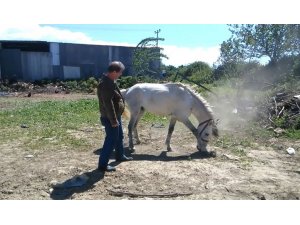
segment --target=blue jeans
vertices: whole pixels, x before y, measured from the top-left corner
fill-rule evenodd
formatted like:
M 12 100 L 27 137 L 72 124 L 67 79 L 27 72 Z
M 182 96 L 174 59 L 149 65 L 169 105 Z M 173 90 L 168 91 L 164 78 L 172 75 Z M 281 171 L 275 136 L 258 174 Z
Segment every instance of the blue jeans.
M 118 118 L 119 126 L 117 127 L 112 127 L 110 122 L 108 118 L 100 117 L 100 120 L 102 124 L 105 128 L 106 135 L 100 155 L 99 160 L 98 167 L 107 167 L 109 160 L 113 150 L 114 148 L 116 151 L 116 159 L 120 159 L 124 157 L 124 151 L 123 140 L 124 136 L 123 131 L 121 118 L 122 117 Z

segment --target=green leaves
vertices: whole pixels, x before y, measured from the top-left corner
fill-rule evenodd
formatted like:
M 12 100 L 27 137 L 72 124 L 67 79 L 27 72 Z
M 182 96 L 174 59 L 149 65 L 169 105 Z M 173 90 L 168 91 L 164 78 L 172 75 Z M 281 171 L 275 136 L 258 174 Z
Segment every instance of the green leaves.
M 147 38 L 145 39 L 144 39 L 139 43 L 134 51 L 133 62 L 134 73 L 136 76 L 143 75 L 156 75 L 160 73 L 161 59 L 162 58 L 168 58 L 167 56 L 161 53 L 162 48 L 158 47 L 158 41 L 164 41 L 164 39 L 162 38 Z
M 235 62 L 242 61 L 248 59 L 258 59 L 264 56 L 269 57 L 271 63 L 276 63 L 285 56 L 298 55 L 300 54 L 300 25 L 296 24 L 246 24 L 244 25 L 229 25 L 232 35 L 229 40 L 225 41 L 221 44 L 221 52 L 220 61 L 224 63 L 225 62 Z

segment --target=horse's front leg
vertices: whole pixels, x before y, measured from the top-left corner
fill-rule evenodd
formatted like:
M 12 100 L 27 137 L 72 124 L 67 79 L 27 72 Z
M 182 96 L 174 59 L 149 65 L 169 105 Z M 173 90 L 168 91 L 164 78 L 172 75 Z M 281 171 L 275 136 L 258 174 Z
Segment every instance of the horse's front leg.
M 197 140 L 197 148 L 199 151 L 204 153 L 207 154 L 208 152 L 206 148 L 207 143 L 203 144 L 203 143 L 197 133 L 197 130 L 191 122 L 187 119 L 187 120 L 182 122 L 189 128 L 196 138 Z
M 193 133 L 196 138 L 198 138 L 197 135 L 197 130 L 193 124 L 191 123 L 189 119 L 185 119 L 187 120 L 182 121 L 185 125 L 186 126 L 190 129 L 189 130 Z
M 167 151 L 172 151 L 172 149 L 170 145 L 170 142 L 172 134 L 174 130 L 175 125 L 177 120 L 175 117 L 171 117 L 170 121 L 169 126 L 167 137 L 165 143 L 167 146 Z

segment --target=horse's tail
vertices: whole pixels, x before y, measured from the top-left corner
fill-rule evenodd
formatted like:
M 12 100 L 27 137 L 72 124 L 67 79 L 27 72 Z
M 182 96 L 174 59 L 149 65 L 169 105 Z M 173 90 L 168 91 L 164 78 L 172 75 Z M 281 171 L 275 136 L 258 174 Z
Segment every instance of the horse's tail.
M 125 103 L 125 107 L 122 115 L 123 116 L 127 119 L 129 119 L 131 114 L 130 113 L 130 112 L 126 104 Z
M 125 98 L 126 98 L 126 94 L 128 90 L 128 88 L 126 89 L 121 89 L 120 91 L 123 97 L 125 102 L 125 106 L 124 111 L 122 115 L 126 118 L 129 119 L 130 117 L 130 112 L 127 106 Z

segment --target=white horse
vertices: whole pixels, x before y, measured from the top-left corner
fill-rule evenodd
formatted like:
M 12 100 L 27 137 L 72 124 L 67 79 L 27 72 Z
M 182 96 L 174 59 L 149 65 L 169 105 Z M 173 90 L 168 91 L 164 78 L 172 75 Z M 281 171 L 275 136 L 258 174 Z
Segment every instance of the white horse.
M 189 87 L 180 83 L 155 84 L 153 83 L 139 83 L 126 90 L 122 90 L 122 94 L 130 111 L 130 120 L 128 126 L 129 148 L 133 153 L 135 151 L 133 143 L 132 130 L 134 133 L 137 145 L 140 143 L 137 130 L 137 125 L 145 111 L 160 115 L 167 115 L 171 117 L 167 137 L 165 142 L 168 151 L 172 151 L 170 144 L 171 137 L 177 120 L 185 124 L 197 139 L 197 149 L 202 152 L 207 152 L 206 146 L 212 134 L 218 137 L 218 130 L 214 122 L 212 111 L 208 103 L 198 94 Z M 189 118 L 192 113 L 197 119 L 199 123 L 197 128 L 193 125 L 189 119 Z

